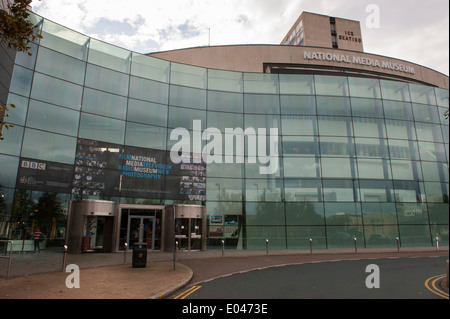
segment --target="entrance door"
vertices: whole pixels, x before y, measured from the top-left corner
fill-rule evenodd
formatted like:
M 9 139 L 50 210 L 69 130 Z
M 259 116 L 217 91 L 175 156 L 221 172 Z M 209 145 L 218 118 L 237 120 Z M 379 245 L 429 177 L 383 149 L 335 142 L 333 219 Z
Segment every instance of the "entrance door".
M 129 249 L 136 248 L 146 248 L 150 250 L 154 250 L 155 228 L 155 217 L 151 216 L 129 216 L 128 226 L 129 225 L 127 237 L 127 241 L 129 244 Z
M 193 218 L 177 218 L 175 222 L 175 238 L 178 242 L 178 248 L 182 250 L 201 250 L 202 242 L 201 243 L 202 238 L 201 219 Z

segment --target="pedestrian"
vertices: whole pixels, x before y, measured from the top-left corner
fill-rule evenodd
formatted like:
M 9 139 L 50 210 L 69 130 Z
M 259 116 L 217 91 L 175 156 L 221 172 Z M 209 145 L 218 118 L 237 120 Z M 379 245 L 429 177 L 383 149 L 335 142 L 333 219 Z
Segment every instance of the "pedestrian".
M 32 235 L 32 237 L 34 241 L 34 254 L 36 251 L 36 247 L 38 251 L 38 253 L 40 253 L 40 248 L 39 243 L 40 245 L 41 235 L 43 238 L 44 234 L 41 232 L 40 232 L 39 228 L 36 228 L 36 230 Z

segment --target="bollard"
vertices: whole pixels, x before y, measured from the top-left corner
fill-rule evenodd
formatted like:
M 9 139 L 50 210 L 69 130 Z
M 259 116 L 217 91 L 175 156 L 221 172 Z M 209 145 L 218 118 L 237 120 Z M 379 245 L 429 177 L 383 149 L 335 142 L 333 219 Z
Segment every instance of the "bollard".
M 439 251 L 439 237 L 437 236 L 435 237 L 436 243 L 436 251 Z
M 224 242 L 225 244 L 224 240 L 221 241 L 222 247 L 222 258 L 224 258 Z
M 126 264 L 127 254 L 128 244 L 126 243 L 124 243 L 124 248 L 125 246 L 124 251 L 124 255 L 123 264 Z
M 399 254 L 400 250 L 400 246 L 399 237 L 396 237 L 397 247 L 397 251 Z
M 266 239 L 266 254 L 268 257 L 269 253 L 269 241 L 270 240 Z
M 173 254 L 173 268 L 175 271 L 176 267 L 176 260 L 178 248 L 178 241 L 175 241 L 175 248 Z
M 356 237 L 352 238 L 354 239 L 355 253 L 357 253 L 357 238 Z
M 69 246 L 65 245 L 63 246 L 64 250 L 63 255 L 62 268 L 62 272 L 65 272 L 66 270 L 66 258 L 68 247 Z
M 310 253 L 312 254 L 313 253 L 312 246 L 312 240 L 313 242 L 312 238 L 309 239 L 310 243 Z

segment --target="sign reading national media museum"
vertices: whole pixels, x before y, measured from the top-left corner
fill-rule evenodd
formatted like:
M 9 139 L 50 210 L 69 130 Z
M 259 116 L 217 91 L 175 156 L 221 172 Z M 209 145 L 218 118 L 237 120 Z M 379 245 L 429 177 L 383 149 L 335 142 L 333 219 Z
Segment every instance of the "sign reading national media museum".
M 408 65 L 384 60 L 380 60 L 375 58 L 364 57 L 358 56 L 350 56 L 346 54 L 332 53 L 328 52 L 328 53 L 316 51 L 304 51 L 304 60 L 310 60 L 325 61 L 341 63 L 369 66 L 379 68 L 402 72 L 415 75 L 415 71 L 413 67 Z

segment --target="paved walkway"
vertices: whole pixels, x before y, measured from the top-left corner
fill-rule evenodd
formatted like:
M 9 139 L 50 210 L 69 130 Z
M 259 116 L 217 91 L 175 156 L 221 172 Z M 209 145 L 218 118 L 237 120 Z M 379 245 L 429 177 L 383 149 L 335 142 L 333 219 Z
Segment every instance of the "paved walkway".
M 188 284 L 203 281 L 233 273 L 274 266 L 304 263 L 316 261 L 406 257 L 449 256 L 448 247 L 441 247 L 438 252 L 433 246 L 424 248 L 402 248 L 398 253 L 396 249 L 358 249 L 357 253 L 350 249 L 334 250 L 316 250 L 311 254 L 309 250 L 275 250 L 266 255 L 266 251 L 226 251 L 222 259 L 222 251 L 181 252 L 177 254 L 177 260 L 174 270 L 173 254 L 164 252 L 148 252 L 147 268 L 132 268 L 132 252 L 107 254 L 67 254 L 66 265 L 75 264 L 80 268 L 80 288 L 67 288 L 66 280 L 74 274 L 63 271 L 63 253 L 13 254 L 9 279 L 6 277 L 7 259 L 0 259 L 0 299 L 134 299 L 163 298 Z M 444 265 L 442 274 L 446 272 L 446 265 Z

